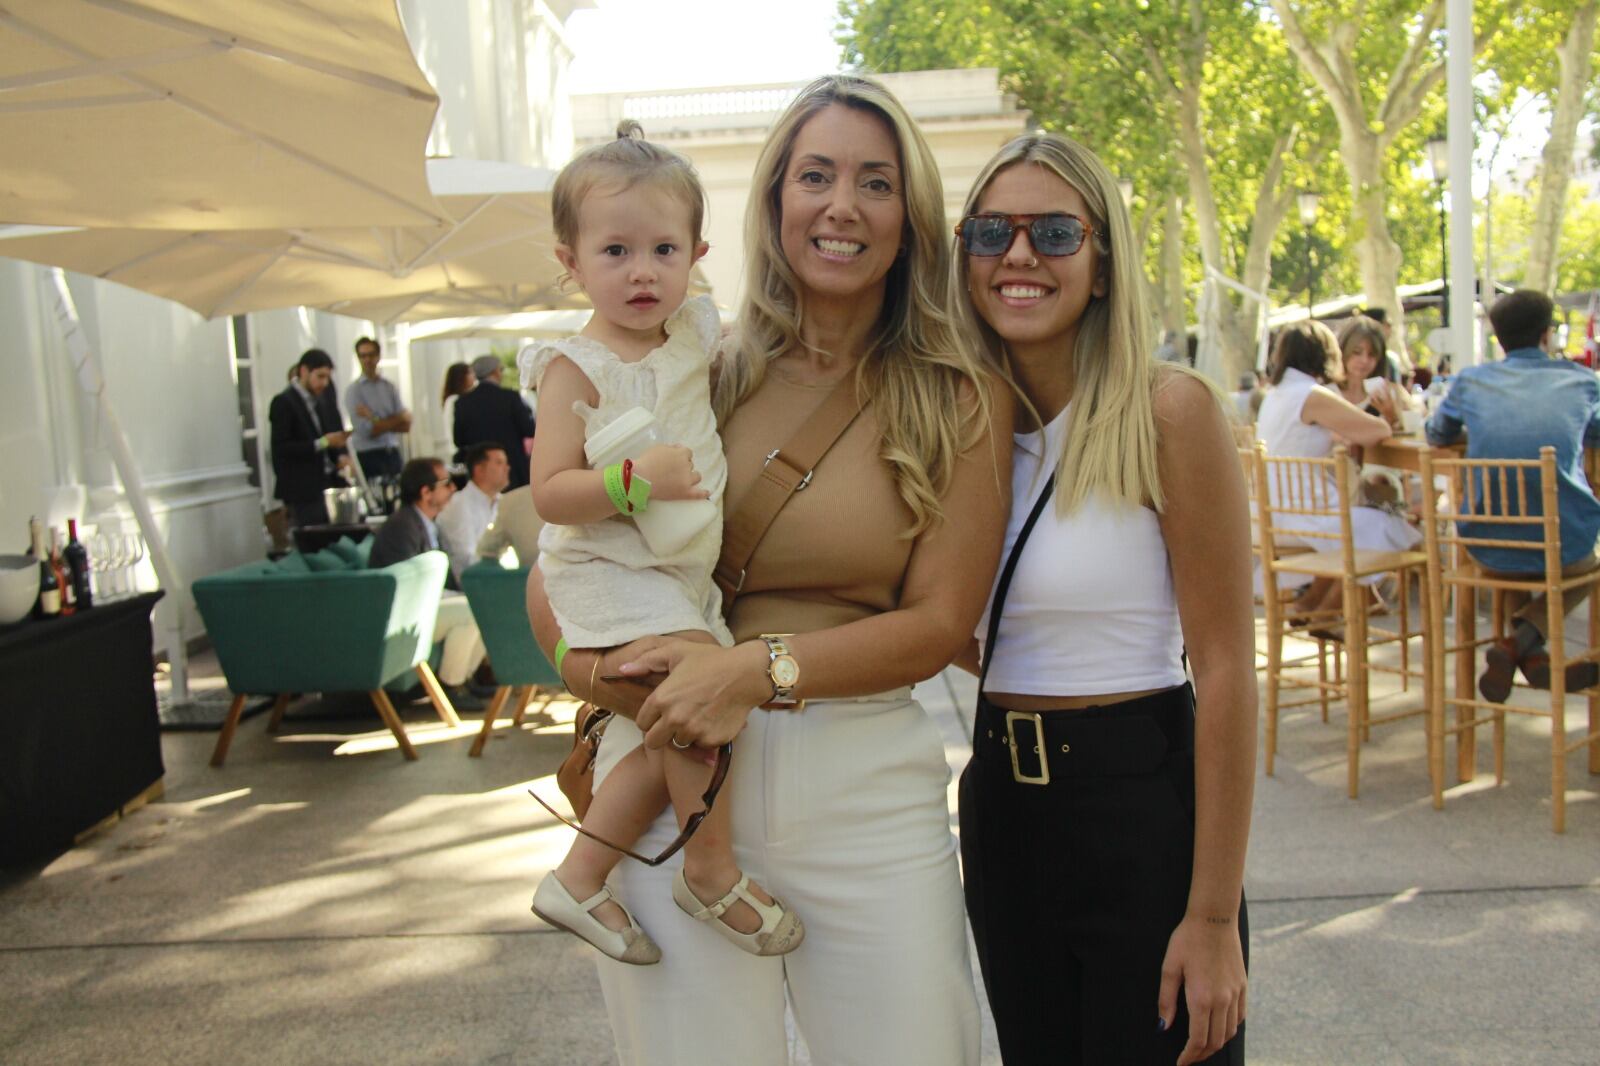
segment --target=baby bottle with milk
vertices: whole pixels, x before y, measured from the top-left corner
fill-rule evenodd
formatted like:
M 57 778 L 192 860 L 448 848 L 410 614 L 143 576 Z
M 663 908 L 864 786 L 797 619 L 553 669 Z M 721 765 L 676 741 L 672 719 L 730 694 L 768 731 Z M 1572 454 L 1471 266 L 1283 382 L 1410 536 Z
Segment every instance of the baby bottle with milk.
M 664 559 L 676 555 L 703 529 L 718 518 L 718 509 L 711 500 L 651 500 L 645 510 L 632 516 L 651 553 Z M 588 439 L 585 445 L 586 457 L 592 469 L 602 469 L 612 464 L 636 457 L 654 445 L 674 442 L 666 439 L 656 418 L 643 407 L 635 407 L 628 410 Z

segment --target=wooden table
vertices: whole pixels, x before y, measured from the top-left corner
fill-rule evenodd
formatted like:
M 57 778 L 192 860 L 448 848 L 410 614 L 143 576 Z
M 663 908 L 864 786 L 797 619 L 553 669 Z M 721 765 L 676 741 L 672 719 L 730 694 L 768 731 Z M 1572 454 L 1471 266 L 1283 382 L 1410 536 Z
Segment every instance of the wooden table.
M 1364 449 L 1364 462 L 1417 473 L 1421 471 L 1420 454 L 1428 445 L 1424 435 L 1414 434 L 1393 436 Z M 1464 442 L 1442 446 L 1433 446 L 1433 451 L 1445 458 L 1459 458 L 1466 452 Z
M 1428 445 L 1424 436 L 1419 433 L 1393 436 L 1365 449 L 1364 461 L 1420 474 L 1420 451 Z M 1583 462 L 1584 472 L 1591 486 L 1600 483 L 1600 448 L 1585 448 Z M 1432 450 L 1441 457 L 1456 458 L 1465 456 L 1466 438 L 1464 432 L 1461 440 L 1453 444 L 1432 446 Z

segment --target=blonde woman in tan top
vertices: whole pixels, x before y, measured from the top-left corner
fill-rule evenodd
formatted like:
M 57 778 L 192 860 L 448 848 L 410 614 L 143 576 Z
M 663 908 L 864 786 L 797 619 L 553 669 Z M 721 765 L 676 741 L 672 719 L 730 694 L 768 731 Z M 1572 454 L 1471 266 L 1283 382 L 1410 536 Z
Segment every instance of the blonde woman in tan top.
M 935 674 L 965 648 L 994 578 L 1009 502 L 1011 411 L 959 336 L 948 311 L 949 243 L 937 170 L 926 144 L 898 101 L 869 79 L 832 75 L 804 89 L 774 128 L 757 166 L 746 234 L 747 280 L 737 343 L 721 363 L 718 390 L 728 471 L 725 513 L 736 515 L 769 453 L 787 443 L 838 383 L 851 378 L 868 404 L 782 511 L 758 547 L 728 620 L 737 644 L 725 649 L 655 637 L 595 657 L 572 651 L 563 664 L 571 690 L 636 719 L 614 721 L 601 747 L 599 776 L 641 735 L 655 748 L 676 740 L 711 746 L 739 737 L 731 773 L 733 841 L 740 868 L 805 914 L 807 939 L 783 960 L 741 954 L 673 907 L 664 886 L 675 870 L 625 863 L 613 876 L 661 947 L 662 964 L 641 969 L 599 960 L 601 980 L 622 1064 L 786 1064 L 785 991 L 816 1062 L 968 1066 L 979 1061 L 979 1029 L 946 796 L 949 774 L 942 737 L 908 687 Z M 553 649 L 557 635 L 536 577 L 530 585 L 530 611 L 542 644 Z M 647 852 L 676 836 L 677 826 L 663 818 L 640 841 Z M 660 682 L 652 693 L 638 685 L 589 680 L 618 673 Z M 775 698 L 805 701 L 802 708 L 758 709 Z

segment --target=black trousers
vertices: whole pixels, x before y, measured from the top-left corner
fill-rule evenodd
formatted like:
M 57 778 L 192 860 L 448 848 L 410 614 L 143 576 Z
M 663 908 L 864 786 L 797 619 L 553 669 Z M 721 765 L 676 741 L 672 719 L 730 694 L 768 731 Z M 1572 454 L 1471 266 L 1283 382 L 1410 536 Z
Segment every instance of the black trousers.
M 1012 729 L 1018 743 L 1018 773 L 1036 779 L 1044 776 L 1036 744 L 1046 755 L 1049 784 L 1019 783 L 1011 759 L 1005 711 L 980 700 L 974 735 L 974 755 L 960 780 L 960 835 L 965 895 L 984 981 L 1006 1066 L 1137 1064 L 1172 1066 L 1188 1039 L 1188 1014 L 1181 989 L 1175 1023 L 1164 1033 L 1157 1028 L 1160 972 L 1168 940 L 1185 913 L 1192 865 L 1194 832 L 1193 693 L 1186 685 L 1125 703 L 1040 715 L 1042 738 L 1031 714 L 1014 721 Z M 1234 1039 L 1206 1062 L 1235 1066 L 1244 1062 L 1243 1025 Z M 1237 926 L 1248 959 L 1246 913 L 1242 901 Z
M 324 500 L 319 496 L 315 499 L 300 501 L 285 501 L 290 526 L 294 528 L 316 525 L 325 525 L 329 523 L 329 515 Z
M 388 477 L 398 477 L 404 467 L 400 450 L 396 447 L 384 447 L 356 452 L 363 473 L 367 478 Z

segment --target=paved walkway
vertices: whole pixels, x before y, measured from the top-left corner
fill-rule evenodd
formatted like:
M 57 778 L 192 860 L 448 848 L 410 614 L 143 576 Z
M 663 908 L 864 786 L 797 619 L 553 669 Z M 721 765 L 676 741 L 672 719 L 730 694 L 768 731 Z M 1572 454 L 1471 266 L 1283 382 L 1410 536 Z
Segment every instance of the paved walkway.
M 0 1064 L 79 1064 L 434 1063 L 604 1064 L 612 1059 L 589 948 L 543 927 L 526 910 L 531 888 L 568 842 L 524 790 L 546 788 L 570 735 L 560 726 L 501 731 L 480 761 L 465 756 L 473 721 L 451 734 L 420 709 L 411 716 L 422 759 L 404 764 L 386 734 L 356 722 L 290 720 L 282 737 L 267 737 L 262 717 L 246 722 L 224 769 L 206 765 L 214 733 L 166 734 L 166 798 L 46 865 L 0 874 Z M 1496 790 L 1487 775 L 1453 790 L 1444 813 L 1429 807 L 1419 719 L 1379 731 L 1363 752 L 1362 799 L 1345 800 L 1342 718 L 1328 726 L 1303 711 L 1285 721 L 1277 777 L 1259 777 L 1247 886 L 1253 915 L 1250 1062 L 1258 1064 L 1592 1064 L 1600 1060 L 1600 783 L 1573 757 L 1567 835 L 1548 830 L 1548 734 L 1538 722 L 1513 725 L 1507 785 Z M 955 682 L 956 698 L 938 678 L 918 690 L 945 730 L 953 767 L 965 760 L 966 739 L 956 705 L 970 706 L 971 679 Z M 988 1032 L 985 1066 L 1000 1062 Z

